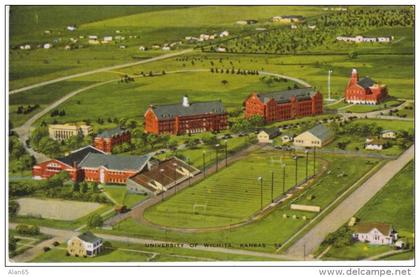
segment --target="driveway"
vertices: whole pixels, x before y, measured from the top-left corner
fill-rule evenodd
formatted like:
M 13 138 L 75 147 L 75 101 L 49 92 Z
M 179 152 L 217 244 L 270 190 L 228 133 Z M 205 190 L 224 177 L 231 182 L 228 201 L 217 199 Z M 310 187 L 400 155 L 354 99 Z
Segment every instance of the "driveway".
M 390 161 L 386 164 L 367 180 L 357 189 L 352 193 L 331 212 L 325 217 L 307 233 L 290 247 L 286 252 L 287 255 L 298 257 L 302 257 L 307 256 L 317 250 L 321 243 L 329 233 L 333 232 L 344 224 L 380 190 L 411 160 L 414 158 L 414 145 L 413 145 L 403 153 L 398 159 Z

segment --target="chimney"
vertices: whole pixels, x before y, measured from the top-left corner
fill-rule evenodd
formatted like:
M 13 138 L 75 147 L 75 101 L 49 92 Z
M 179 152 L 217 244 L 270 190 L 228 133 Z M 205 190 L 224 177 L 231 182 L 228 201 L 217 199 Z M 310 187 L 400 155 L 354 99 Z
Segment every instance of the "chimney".
M 185 107 L 189 107 L 190 105 L 189 100 L 187 95 L 185 95 L 184 97 L 183 95 L 182 106 Z

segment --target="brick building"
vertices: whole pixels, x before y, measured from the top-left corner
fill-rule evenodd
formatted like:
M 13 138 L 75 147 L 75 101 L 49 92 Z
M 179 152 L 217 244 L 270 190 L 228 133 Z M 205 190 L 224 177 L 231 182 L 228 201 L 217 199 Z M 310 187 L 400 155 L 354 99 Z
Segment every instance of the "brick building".
M 113 129 L 107 130 L 103 132 L 96 136 L 94 140 L 94 144 L 95 148 L 99 149 L 107 153 L 111 153 L 114 146 L 127 142 L 130 142 L 131 138 L 131 134 L 129 130 L 123 129 L 119 127 Z
M 150 155 L 138 156 L 130 156 L 108 155 L 102 151 L 91 146 L 87 146 L 78 150 L 77 150 L 62 158 L 54 159 L 35 165 L 32 170 L 32 175 L 34 179 L 46 179 L 64 170 L 68 172 L 72 181 L 89 181 L 101 183 L 108 183 L 125 184 L 128 178 L 143 170 L 144 167 L 149 167 L 151 157 Z
M 72 152 L 68 155 L 64 157 L 50 160 L 38 164 L 33 166 L 32 171 L 32 175 L 34 179 L 46 179 L 64 170 L 69 173 L 70 177 L 73 181 L 79 181 L 82 177 L 82 172 L 77 165 L 90 153 L 99 153 L 103 154 L 104 152 L 89 145 L 85 147 L 79 149 Z
M 356 69 L 352 70 L 351 78 L 345 90 L 345 98 L 346 102 L 354 104 L 366 104 L 375 105 L 383 101 L 388 95 L 387 89 L 386 85 L 382 85 L 377 83 L 368 77 L 365 77 L 359 80 L 359 77 Z
M 227 119 L 227 114 L 221 101 L 197 102 L 190 103 L 188 97 L 184 95 L 182 103 L 163 105 L 151 105 L 147 110 L 144 116 L 145 120 L 145 132 L 159 135 L 160 134 L 172 134 L 176 135 L 181 134 L 198 133 L 206 131 L 219 131 L 227 128 L 228 124 Z
M 323 112 L 323 98 L 321 93 L 312 88 L 302 88 L 300 89 L 294 89 L 285 91 L 266 93 L 262 94 L 258 93 L 253 93 L 244 101 L 245 109 L 245 117 L 247 118 L 255 115 L 259 115 L 263 117 L 267 123 L 276 121 L 280 121 L 292 119 L 300 117 L 309 116 L 320 114 Z

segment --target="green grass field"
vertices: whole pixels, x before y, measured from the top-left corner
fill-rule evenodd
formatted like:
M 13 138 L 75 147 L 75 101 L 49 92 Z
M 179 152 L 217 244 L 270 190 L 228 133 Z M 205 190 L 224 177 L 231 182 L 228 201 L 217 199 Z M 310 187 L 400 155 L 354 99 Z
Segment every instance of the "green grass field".
M 362 123 L 367 124 L 376 124 L 376 125 L 381 127 L 385 130 L 391 130 L 398 131 L 405 130 L 414 129 L 414 121 L 409 121 L 391 120 L 371 119 L 356 119 L 358 120 L 353 120 L 350 124 Z
M 176 248 L 171 247 L 167 248 L 159 248 L 149 247 L 143 244 L 132 244 L 114 241 L 110 241 L 112 246 L 97 256 L 90 258 L 66 256 L 66 248 L 58 247 L 40 255 L 30 262 L 45 263 L 68 262 L 78 262 L 82 263 L 95 262 L 186 262 L 209 261 L 266 261 L 275 260 L 262 257 L 212 252 L 200 250 L 193 250 L 182 247 Z
M 412 161 L 395 176 L 361 209 L 354 215 L 362 222 L 375 222 L 391 224 L 395 228 L 399 234 L 400 238 L 406 241 L 412 246 L 414 238 L 414 162 Z M 350 246 L 339 248 L 332 248 L 325 256 L 326 259 L 336 259 L 357 260 L 389 251 L 394 249 L 389 246 L 373 246 L 363 243 L 356 243 Z M 410 252 L 388 257 L 389 259 L 404 260 L 413 259 L 413 253 Z
M 154 223 L 170 226 L 183 227 L 210 227 L 227 225 L 243 221 L 259 210 L 261 206 L 260 195 L 261 185 L 257 179 L 259 176 L 263 177 L 263 207 L 271 202 L 271 174 L 274 173 L 273 197 L 275 198 L 283 194 L 283 185 L 282 164 L 286 164 L 286 174 L 285 191 L 295 185 L 295 162 L 290 155 L 261 150 L 248 156 L 244 159 L 234 163 L 229 167 L 209 177 L 203 181 L 183 191 L 177 195 L 147 210 L 145 214 L 146 219 Z M 305 158 L 298 159 L 298 183 L 305 179 Z M 310 170 L 307 175 L 313 174 L 313 160 L 309 159 L 308 167 Z
M 101 232 L 165 240 L 182 242 L 209 243 L 229 243 L 228 247 L 266 252 L 272 252 L 282 244 L 290 237 L 303 227 L 309 221 L 301 219 L 304 215 L 309 220 L 314 217 L 314 213 L 295 211 L 290 210 L 288 204 L 277 208 L 267 216 L 258 221 L 252 223 L 241 227 L 219 231 L 192 233 L 183 233 L 172 231 L 166 231 L 162 229 L 140 224 L 132 219 L 125 220 L 114 226 L 112 230 L 99 230 Z M 354 180 L 360 178 L 368 171 L 372 168 L 372 164 L 365 164 L 366 159 L 357 158 L 352 157 L 352 161 L 351 165 L 355 168 L 348 177 L 340 179 L 343 187 L 348 187 L 353 184 Z M 329 201 L 333 201 L 336 197 L 336 193 L 331 193 L 329 189 L 331 175 L 324 174 L 315 183 L 314 188 L 320 191 L 319 194 L 327 192 Z M 329 167 L 333 172 L 338 170 L 335 166 L 339 167 L 348 164 L 348 157 L 336 156 L 324 156 L 323 159 L 329 160 Z M 297 215 L 297 219 L 293 219 L 293 215 Z M 318 195 L 316 190 L 311 193 Z M 177 196 L 189 191 L 186 190 Z M 317 187 L 316 183 L 321 183 Z M 286 214 L 287 218 L 282 217 Z M 321 199 L 316 197 L 315 200 Z M 328 202 L 323 200 L 324 203 Z
M 135 194 L 128 193 L 127 190 L 126 186 L 116 185 L 105 185 L 104 187 L 104 191 L 114 200 L 119 204 L 121 205 L 125 205 L 129 208 L 136 204 L 137 203 L 145 199 L 146 197 L 145 195 Z
M 381 110 L 388 109 L 398 106 L 403 103 L 400 101 L 394 99 L 390 99 L 378 105 L 353 105 L 347 108 L 343 109 L 343 110 L 347 112 L 362 113 L 368 112 Z

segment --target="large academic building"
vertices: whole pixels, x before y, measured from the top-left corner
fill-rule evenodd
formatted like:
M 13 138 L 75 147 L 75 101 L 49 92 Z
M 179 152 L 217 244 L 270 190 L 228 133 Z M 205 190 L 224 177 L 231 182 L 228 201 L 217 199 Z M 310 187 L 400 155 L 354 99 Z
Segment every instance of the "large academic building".
M 176 135 L 181 134 L 190 134 L 208 131 L 218 131 L 226 129 L 228 127 L 227 114 L 221 101 L 195 102 L 190 103 L 188 97 L 184 96 L 181 103 L 162 105 L 151 105 L 147 110 L 144 116 L 145 120 L 144 132 L 160 135 L 158 134 L 172 134 Z
M 96 136 L 94 140 L 94 144 L 95 148 L 99 149 L 107 153 L 111 153 L 114 146 L 119 145 L 123 143 L 128 143 L 131 139 L 131 135 L 129 130 L 120 128 L 121 127 L 117 127 L 117 128 L 106 130 Z
M 253 93 L 244 101 L 245 109 L 245 117 L 248 118 L 254 115 L 259 115 L 263 117 L 267 123 L 276 121 L 280 121 L 292 119 L 300 117 L 310 116 L 320 114 L 323 112 L 323 98 L 321 93 L 313 88 L 301 88 L 299 89 L 294 89 L 285 91 L 266 93 Z
M 351 78 L 345 90 L 345 98 L 346 102 L 354 104 L 366 104 L 375 105 L 383 101 L 388 95 L 387 89 L 386 85 L 379 84 L 368 77 L 365 77 L 359 80 L 359 77 L 356 69 L 352 70 Z

